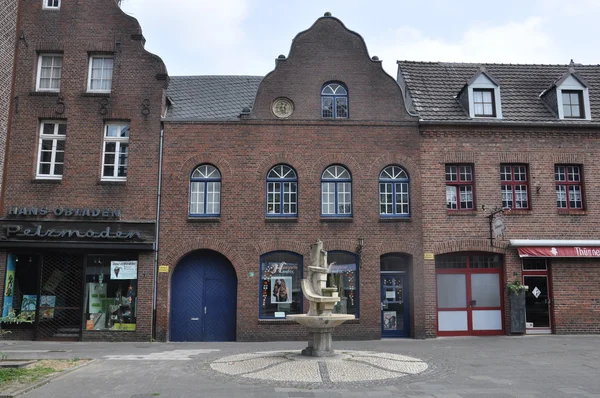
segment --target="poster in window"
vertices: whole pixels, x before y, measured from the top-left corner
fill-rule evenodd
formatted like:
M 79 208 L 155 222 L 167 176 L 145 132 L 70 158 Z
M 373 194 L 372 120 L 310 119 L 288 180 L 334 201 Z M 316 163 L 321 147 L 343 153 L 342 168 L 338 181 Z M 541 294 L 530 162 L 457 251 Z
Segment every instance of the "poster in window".
M 272 291 L 271 302 L 281 304 L 292 303 L 292 276 L 275 276 L 271 278 L 271 285 Z
M 383 314 L 383 330 L 396 330 L 397 328 L 397 322 L 396 311 L 384 311 Z
M 110 280 L 120 280 L 137 279 L 137 261 L 111 261 L 111 265 L 110 269 L 111 273 Z

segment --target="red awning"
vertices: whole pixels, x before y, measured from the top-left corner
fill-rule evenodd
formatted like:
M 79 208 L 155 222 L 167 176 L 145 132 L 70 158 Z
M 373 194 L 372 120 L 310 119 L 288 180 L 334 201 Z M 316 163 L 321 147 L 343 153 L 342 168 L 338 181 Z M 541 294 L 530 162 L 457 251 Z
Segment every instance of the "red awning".
M 554 247 L 550 246 L 538 247 L 518 247 L 518 252 L 520 257 L 577 257 L 600 258 L 600 247 L 586 247 L 572 246 L 568 247 L 556 246 Z

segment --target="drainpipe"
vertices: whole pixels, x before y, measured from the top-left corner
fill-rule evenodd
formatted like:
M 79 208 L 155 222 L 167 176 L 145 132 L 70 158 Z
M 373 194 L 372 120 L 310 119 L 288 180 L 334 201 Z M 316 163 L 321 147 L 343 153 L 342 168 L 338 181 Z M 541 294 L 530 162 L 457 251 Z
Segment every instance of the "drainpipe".
M 157 295 L 158 274 L 159 242 L 159 235 L 160 217 L 161 203 L 162 181 L 163 148 L 164 134 L 164 126 L 161 121 L 161 127 L 159 149 L 159 164 L 158 181 L 157 204 L 155 235 L 155 242 L 154 275 L 153 298 L 152 328 L 152 341 L 156 340 Z

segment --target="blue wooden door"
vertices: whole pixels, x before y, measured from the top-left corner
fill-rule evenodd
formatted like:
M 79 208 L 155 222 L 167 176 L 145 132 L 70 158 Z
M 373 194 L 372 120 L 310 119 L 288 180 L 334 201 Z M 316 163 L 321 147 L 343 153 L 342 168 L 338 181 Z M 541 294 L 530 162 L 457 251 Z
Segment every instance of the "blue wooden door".
M 235 341 L 236 304 L 237 296 L 237 279 L 233 267 L 226 258 L 216 253 L 204 251 L 194 253 L 183 259 L 174 271 L 171 283 L 171 308 L 170 341 Z
M 387 272 L 381 274 L 381 315 L 382 337 L 406 337 L 410 336 L 410 321 L 408 296 L 408 279 L 405 273 L 391 273 Z

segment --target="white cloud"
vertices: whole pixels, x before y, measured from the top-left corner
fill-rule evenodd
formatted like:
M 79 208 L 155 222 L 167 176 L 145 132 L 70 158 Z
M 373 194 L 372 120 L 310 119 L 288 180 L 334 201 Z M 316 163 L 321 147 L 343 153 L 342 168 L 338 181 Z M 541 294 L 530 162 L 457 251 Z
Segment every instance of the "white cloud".
M 439 37 L 429 36 L 414 28 L 402 28 L 395 31 L 393 35 L 375 42 L 373 53 L 379 55 L 384 61 L 384 68 L 394 77 L 396 73 L 395 60 L 434 61 L 460 62 L 515 63 L 567 63 L 568 60 L 558 59 L 550 37 L 544 30 L 544 19 L 539 17 L 531 17 L 521 22 L 511 22 L 497 26 L 479 24 L 471 26 L 455 41 Z

